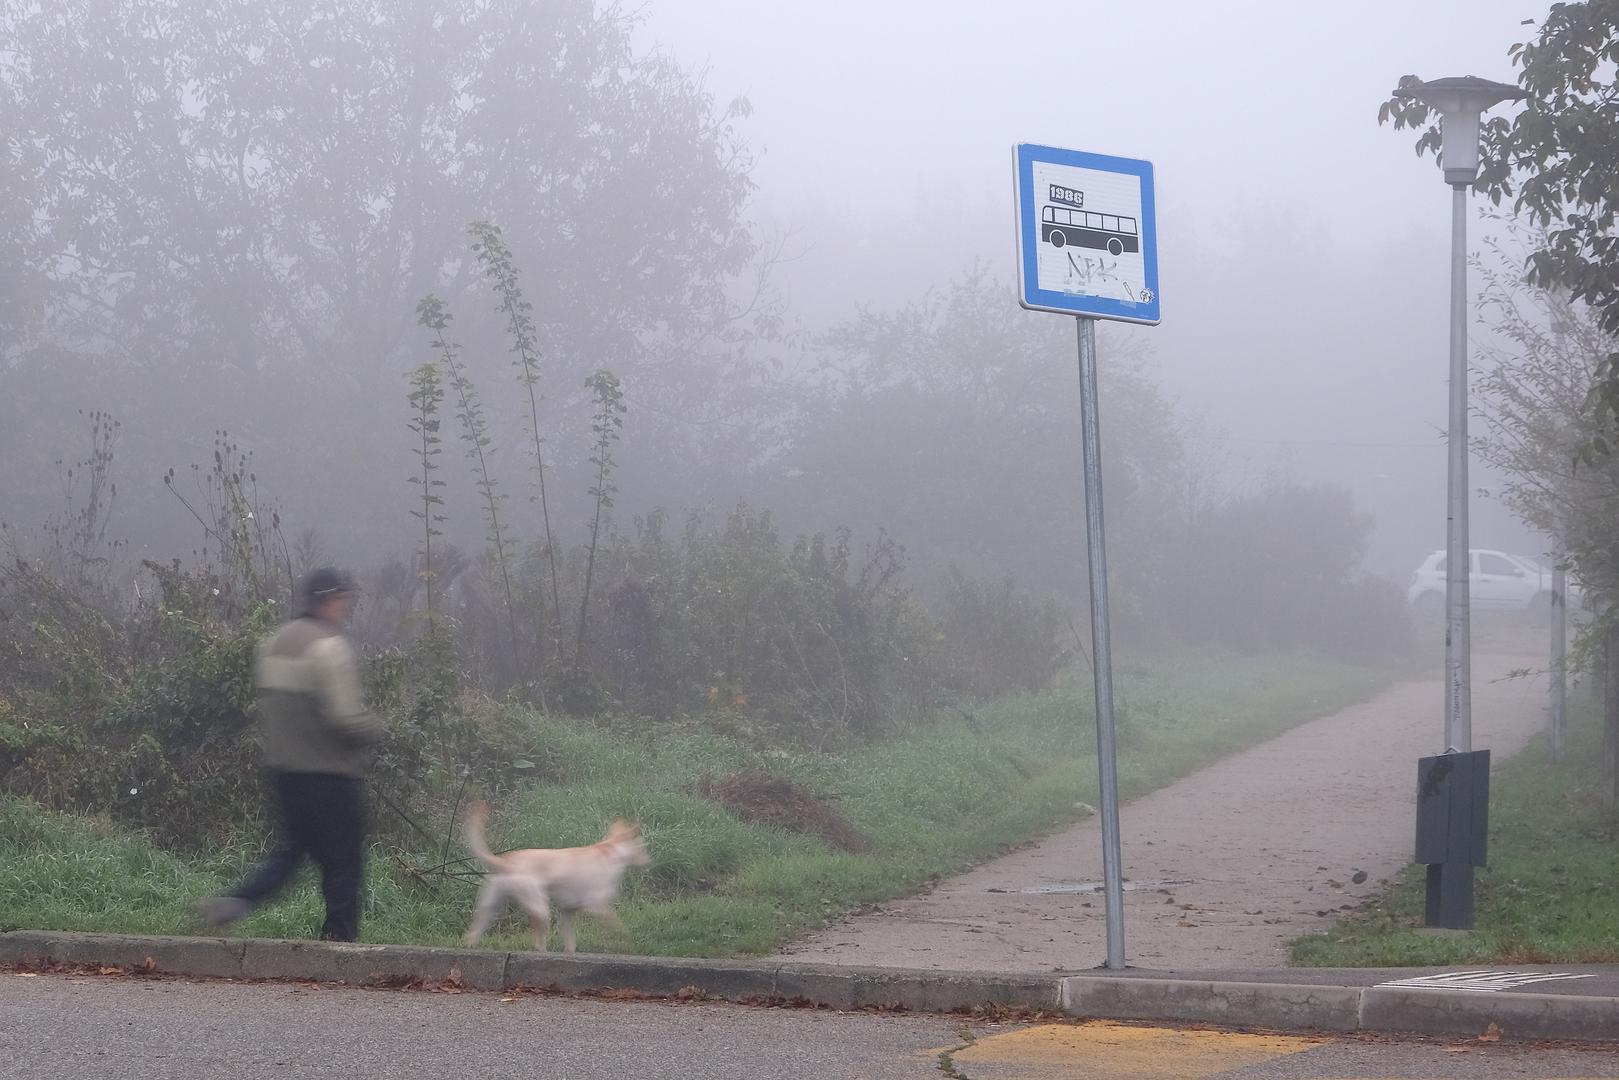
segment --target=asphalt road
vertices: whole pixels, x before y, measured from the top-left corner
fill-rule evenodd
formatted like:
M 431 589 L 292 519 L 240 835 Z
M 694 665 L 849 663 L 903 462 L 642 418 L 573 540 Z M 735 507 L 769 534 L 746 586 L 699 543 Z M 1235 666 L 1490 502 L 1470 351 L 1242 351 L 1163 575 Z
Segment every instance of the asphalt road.
M 885 1080 L 939 1077 L 937 1049 L 958 1044 L 960 1025 L 944 1018 L 894 1017 L 722 1006 L 599 1001 L 491 993 L 446 994 L 289 984 L 252 984 L 0 974 L 0 1077 L 36 1080 L 100 1077 L 136 1080 L 391 1078 L 463 1077 L 580 1080 L 743 1078 L 879 1078 Z
M 1336 1040 L 1092 1024 L 1000 1025 L 945 1017 L 854 1014 L 719 1005 L 587 1000 L 485 993 L 447 994 L 318 986 L 0 973 L 0 1078 L 40 1080 L 104 1076 L 130 1080 L 376 1077 L 566 1078 L 570 1080 L 677 1078 L 931 1080 L 947 1074 L 974 1080 L 1199 1080 L 1370 1080 L 1374 1078 L 1619 1078 L 1619 1050 L 1586 1050 L 1465 1041 Z

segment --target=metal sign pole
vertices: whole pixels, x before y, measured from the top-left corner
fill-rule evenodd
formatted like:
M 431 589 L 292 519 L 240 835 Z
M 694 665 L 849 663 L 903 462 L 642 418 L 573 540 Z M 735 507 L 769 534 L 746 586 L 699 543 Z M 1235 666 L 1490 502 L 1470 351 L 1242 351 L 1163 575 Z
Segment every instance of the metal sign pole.
M 1014 185 L 1018 246 L 1018 301 L 1025 309 L 1069 314 L 1077 318 L 1085 508 L 1088 557 L 1107 943 L 1106 968 L 1125 968 L 1123 885 L 1103 504 L 1096 360 L 1096 319 L 1103 318 L 1156 326 L 1161 318 L 1152 162 L 1022 142 L 1014 147 Z
M 1552 572 L 1552 592 L 1550 608 L 1551 641 L 1550 646 L 1550 700 L 1551 756 L 1553 761 L 1562 761 L 1566 754 L 1566 578 L 1562 563 L 1560 552 Z
M 1077 317 L 1085 503 L 1094 666 L 1094 678 L 1103 853 L 1108 969 L 1125 968 L 1121 851 L 1114 714 L 1111 675 L 1111 650 L 1097 391 L 1095 318 Z

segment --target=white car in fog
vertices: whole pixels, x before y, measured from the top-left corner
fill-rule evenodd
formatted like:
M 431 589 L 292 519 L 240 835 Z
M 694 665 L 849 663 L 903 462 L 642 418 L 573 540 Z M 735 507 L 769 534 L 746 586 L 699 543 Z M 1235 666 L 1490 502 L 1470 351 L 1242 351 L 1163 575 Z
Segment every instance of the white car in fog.
M 1531 611 L 1544 614 L 1550 611 L 1552 572 L 1530 559 L 1495 550 L 1472 549 L 1469 578 L 1471 606 L 1483 609 Z M 1431 553 L 1417 569 L 1407 592 L 1408 602 L 1415 608 L 1437 614 L 1443 612 L 1446 592 L 1447 552 L 1440 550 Z M 1578 608 L 1581 599 L 1580 588 L 1572 582 L 1565 582 L 1565 607 Z

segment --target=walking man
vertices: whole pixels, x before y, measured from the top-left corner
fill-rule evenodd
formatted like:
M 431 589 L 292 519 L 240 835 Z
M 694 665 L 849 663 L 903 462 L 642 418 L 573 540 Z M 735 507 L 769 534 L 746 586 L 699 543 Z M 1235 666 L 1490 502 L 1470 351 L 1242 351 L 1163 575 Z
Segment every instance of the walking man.
M 320 937 L 327 940 L 357 940 L 366 825 L 363 777 L 368 748 L 384 733 L 379 720 L 364 708 L 355 653 L 340 631 L 353 606 L 353 579 L 332 568 L 311 570 L 299 587 L 299 612 L 259 648 L 255 673 L 263 763 L 280 822 L 275 850 L 230 893 L 204 901 L 199 910 L 204 921 L 217 929 L 230 925 L 282 890 L 307 854 L 319 868 L 326 913 Z

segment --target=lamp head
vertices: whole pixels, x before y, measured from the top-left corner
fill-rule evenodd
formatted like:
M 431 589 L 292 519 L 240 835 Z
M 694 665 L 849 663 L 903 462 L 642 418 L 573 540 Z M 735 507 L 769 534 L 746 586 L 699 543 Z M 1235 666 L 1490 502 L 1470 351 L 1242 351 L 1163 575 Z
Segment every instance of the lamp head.
M 1470 76 L 1437 79 L 1400 88 L 1395 95 L 1414 98 L 1441 113 L 1441 160 L 1446 182 L 1455 185 L 1471 185 L 1478 175 L 1480 126 L 1482 113 L 1502 101 L 1523 99 L 1529 95 L 1517 86 Z

